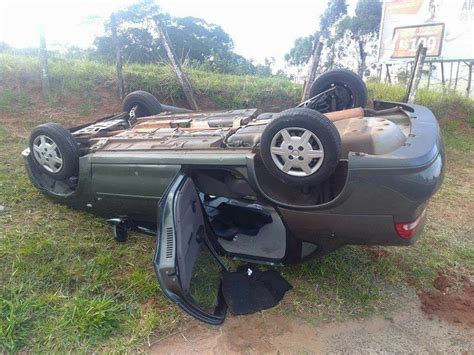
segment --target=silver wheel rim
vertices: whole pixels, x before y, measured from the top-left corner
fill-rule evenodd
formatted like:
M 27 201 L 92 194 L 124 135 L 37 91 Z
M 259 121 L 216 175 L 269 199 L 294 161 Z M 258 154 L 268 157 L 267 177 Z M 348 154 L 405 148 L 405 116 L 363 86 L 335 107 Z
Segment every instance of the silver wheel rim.
M 298 127 L 289 127 L 281 130 L 274 136 L 271 142 L 270 151 L 272 159 L 276 166 L 282 171 L 290 176 L 303 177 L 311 175 L 320 169 L 324 159 L 324 150 L 320 140 L 314 133 L 306 129 Z
M 33 144 L 33 152 L 35 160 L 46 170 L 52 173 L 58 173 L 62 169 L 63 165 L 63 161 L 61 153 L 57 145 L 50 137 L 43 135 L 39 135 L 34 139 Z

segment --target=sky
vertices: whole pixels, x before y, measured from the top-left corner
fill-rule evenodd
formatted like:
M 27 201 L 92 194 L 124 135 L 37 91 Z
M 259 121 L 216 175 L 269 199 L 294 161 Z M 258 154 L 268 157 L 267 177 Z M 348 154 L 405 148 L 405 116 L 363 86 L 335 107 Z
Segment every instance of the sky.
M 180 17 L 191 16 L 203 18 L 208 22 L 220 25 L 233 39 L 237 53 L 263 64 L 265 57 L 275 57 L 277 67 L 283 66 L 283 55 L 290 50 L 296 38 L 312 33 L 317 29 L 320 16 L 327 4 L 327 0 L 239 0 L 209 0 L 205 1 L 173 0 L 156 0 L 163 10 L 171 15 Z M 0 0 L 0 40 L 16 47 L 38 47 L 38 27 L 43 25 L 49 49 L 53 49 L 58 45 L 75 45 L 81 47 L 91 46 L 95 36 L 102 33 L 104 20 L 114 11 L 130 4 L 135 0 L 65 0 L 59 1 L 35 0 Z

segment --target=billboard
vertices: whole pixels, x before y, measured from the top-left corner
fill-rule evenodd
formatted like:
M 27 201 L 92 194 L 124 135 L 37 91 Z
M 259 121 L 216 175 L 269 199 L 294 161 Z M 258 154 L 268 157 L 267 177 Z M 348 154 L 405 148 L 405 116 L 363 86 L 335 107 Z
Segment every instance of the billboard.
M 427 58 L 450 60 L 474 60 L 474 0 L 385 0 L 383 9 L 379 49 L 379 62 L 389 62 L 402 61 L 415 56 L 418 46 L 421 42 L 427 49 Z

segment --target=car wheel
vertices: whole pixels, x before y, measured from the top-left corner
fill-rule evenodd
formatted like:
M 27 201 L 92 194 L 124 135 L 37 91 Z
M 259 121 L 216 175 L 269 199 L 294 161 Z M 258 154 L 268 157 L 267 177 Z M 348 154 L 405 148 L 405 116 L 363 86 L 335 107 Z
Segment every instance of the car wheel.
M 329 119 L 319 112 L 305 108 L 296 108 L 283 111 L 277 115 L 275 119 L 266 126 L 262 134 L 260 149 L 261 157 L 265 166 L 271 174 L 288 184 L 305 186 L 316 185 L 325 181 L 334 171 L 339 161 L 341 152 L 341 140 L 337 129 Z
M 163 111 L 161 105 L 157 99 L 151 94 L 145 91 L 134 91 L 125 97 L 122 104 L 122 108 L 124 112 L 129 112 L 134 108 L 134 117 L 144 117 L 158 114 Z
M 336 89 L 328 94 L 327 109 L 323 112 L 329 112 L 342 110 L 357 107 L 365 107 L 367 104 L 367 89 L 365 84 L 359 76 L 350 70 L 340 69 L 335 69 L 326 72 L 319 76 L 313 83 L 310 90 L 310 97 L 313 97 L 332 88 Z
M 32 160 L 37 168 L 41 171 L 57 180 L 64 180 L 77 175 L 79 166 L 79 151 L 77 143 L 71 133 L 61 125 L 56 123 L 47 123 L 36 127 L 31 133 L 29 143 L 30 151 L 32 155 Z

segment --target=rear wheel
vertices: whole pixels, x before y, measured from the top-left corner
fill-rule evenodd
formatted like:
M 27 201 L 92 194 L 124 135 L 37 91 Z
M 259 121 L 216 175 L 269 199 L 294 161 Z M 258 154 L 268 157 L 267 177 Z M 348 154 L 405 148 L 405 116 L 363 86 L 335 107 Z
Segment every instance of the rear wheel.
M 33 162 L 40 171 L 52 177 L 57 180 L 64 180 L 76 175 L 78 171 L 79 163 L 79 150 L 76 141 L 69 131 L 59 124 L 55 123 L 47 123 L 36 127 L 31 134 L 29 144 Z
M 134 91 L 126 96 L 122 104 L 122 108 L 124 112 L 130 112 L 133 108 L 134 112 L 134 117 L 144 117 L 158 114 L 162 112 L 162 107 L 159 101 L 151 94 L 145 91 Z
M 315 185 L 323 182 L 333 173 L 339 161 L 341 150 L 341 142 L 339 134 L 333 123 L 321 113 L 310 109 L 302 108 L 297 108 L 281 112 L 273 121 L 269 123 L 262 134 L 260 149 L 260 153 L 264 164 L 271 174 L 288 184 L 297 185 Z
M 357 107 L 365 107 L 367 104 L 367 89 L 362 79 L 352 71 L 343 69 L 335 69 L 326 72 L 319 76 L 313 83 L 310 90 L 310 97 L 313 97 L 321 93 L 331 89 L 335 89 L 328 93 L 326 103 L 328 108 L 324 110 L 319 109 L 322 112 L 329 112 L 342 110 Z

